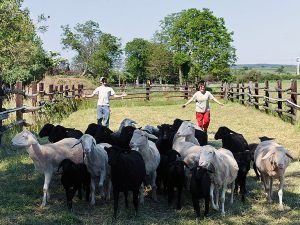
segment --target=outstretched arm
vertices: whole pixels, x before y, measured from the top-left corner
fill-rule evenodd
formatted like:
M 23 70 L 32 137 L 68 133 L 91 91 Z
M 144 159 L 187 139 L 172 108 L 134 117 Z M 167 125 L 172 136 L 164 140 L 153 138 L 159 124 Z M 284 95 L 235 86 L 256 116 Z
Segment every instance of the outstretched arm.
M 181 106 L 184 108 L 194 100 L 194 96 L 193 96 L 183 105 Z
M 113 95 L 115 99 L 116 98 L 119 98 L 127 96 L 128 95 L 124 92 L 120 95 L 116 95 L 118 94 Z
M 212 99 L 218 104 L 222 106 L 224 106 L 224 104 L 220 102 L 215 98 Z

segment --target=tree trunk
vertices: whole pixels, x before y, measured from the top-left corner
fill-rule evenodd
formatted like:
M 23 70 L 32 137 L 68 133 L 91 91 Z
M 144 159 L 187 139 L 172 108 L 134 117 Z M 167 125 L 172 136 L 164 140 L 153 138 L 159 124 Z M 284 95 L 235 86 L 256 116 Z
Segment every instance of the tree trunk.
M 182 85 L 183 81 L 183 74 L 181 66 L 179 68 L 179 85 Z
M 136 81 L 136 86 L 139 86 L 139 76 L 137 76 Z

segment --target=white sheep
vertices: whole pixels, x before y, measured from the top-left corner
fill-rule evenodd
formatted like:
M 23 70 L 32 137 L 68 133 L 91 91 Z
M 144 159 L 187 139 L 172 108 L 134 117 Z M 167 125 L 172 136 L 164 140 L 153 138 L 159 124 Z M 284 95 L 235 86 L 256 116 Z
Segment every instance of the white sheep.
M 290 162 L 293 158 L 289 151 L 282 146 L 271 140 L 267 141 L 262 141 L 256 148 L 254 155 L 254 161 L 257 167 L 261 174 L 262 181 L 264 185 L 267 197 L 270 203 L 272 200 L 272 190 L 273 178 L 278 178 L 280 183 L 279 186 L 278 197 L 279 195 L 279 210 L 282 211 L 284 210 L 283 203 L 282 204 L 283 191 L 285 180 L 284 174 L 286 169 Z
M 49 185 L 51 181 L 52 176 L 58 169 L 60 162 L 67 158 L 78 164 L 83 162 L 83 151 L 81 146 L 78 146 L 72 149 L 72 148 L 77 141 L 77 139 L 73 138 L 66 138 L 62 140 L 55 143 L 42 145 L 39 144 L 35 136 L 28 130 L 24 130 L 13 138 L 11 142 L 14 146 L 26 147 L 30 157 L 33 161 L 36 170 L 44 175 L 43 196 L 41 207 L 45 206 L 47 202 L 50 198 L 49 190 Z
M 130 148 L 139 152 L 142 156 L 144 160 L 146 169 L 146 173 L 150 178 L 151 185 L 152 189 L 152 197 L 154 201 L 157 201 L 156 190 L 156 175 L 157 177 L 156 171 L 158 166 L 160 162 L 160 155 L 155 143 L 147 139 L 150 138 L 155 140 L 158 138 L 157 137 L 144 131 L 137 129 L 133 132 L 133 136 L 130 142 Z M 140 198 L 140 202 L 142 203 L 144 202 L 144 198 L 143 191 L 144 186 L 142 185 Z
M 228 184 L 232 184 L 231 188 L 231 198 L 230 203 L 233 204 L 233 193 L 235 185 L 235 180 L 237 176 L 238 172 L 238 165 L 233 155 L 229 150 L 222 148 L 218 150 L 211 146 L 207 145 L 201 149 L 199 156 L 200 157 L 198 165 L 205 168 L 211 172 L 210 175 L 211 180 L 210 195 L 213 209 L 218 210 L 219 208 L 219 189 L 222 188 L 221 199 L 222 210 L 221 212 L 224 217 L 225 213 L 224 206 L 225 199 L 225 195 Z M 216 191 L 216 204 L 214 201 L 214 188 Z
M 110 191 L 111 183 L 109 179 L 110 169 L 108 163 L 108 157 L 107 153 L 104 149 L 104 147 L 111 147 L 111 145 L 106 143 L 96 144 L 96 140 L 89 134 L 85 134 L 76 142 L 75 146 L 81 143 L 83 149 L 84 155 L 84 162 L 86 165 L 88 170 L 91 175 L 91 183 L 90 187 L 91 199 L 90 204 L 93 205 L 95 204 L 95 193 L 96 183 L 99 178 L 99 185 L 101 193 L 103 195 L 104 183 L 105 181 L 107 186 L 104 194 L 107 200 L 111 199 L 110 198 Z

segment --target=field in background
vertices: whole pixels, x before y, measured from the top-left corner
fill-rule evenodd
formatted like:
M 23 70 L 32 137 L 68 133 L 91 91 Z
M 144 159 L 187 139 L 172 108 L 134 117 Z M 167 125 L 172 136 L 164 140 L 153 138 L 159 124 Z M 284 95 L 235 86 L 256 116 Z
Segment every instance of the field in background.
M 221 146 L 220 142 L 213 139 L 214 134 L 219 126 L 227 126 L 236 131 L 243 134 L 249 143 L 258 142 L 258 136 L 267 136 L 272 137 L 290 150 L 296 159 L 287 169 L 286 188 L 283 199 L 287 211 L 281 212 L 277 211 L 278 201 L 277 193 L 274 193 L 274 203 L 268 204 L 265 199 L 261 184 L 255 180 L 252 169 L 248 180 L 249 197 L 244 205 L 236 197 L 234 205 L 230 206 L 227 195 L 226 206 L 226 215 L 223 219 L 218 212 L 211 210 L 209 218 L 203 220 L 198 224 L 299 224 L 300 196 L 300 161 L 299 128 L 272 116 L 267 115 L 251 108 L 228 102 L 224 107 L 212 103 L 211 125 L 209 129 L 209 143 L 215 146 Z M 1 148 L 2 156 L 0 163 L 0 224 L 111 224 L 111 217 L 113 209 L 113 202 L 106 203 L 97 197 L 95 208 L 91 208 L 83 201 L 75 200 L 73 213 L 68 211 L 65 202 L 65 193 L 57 175 L 50 186 L 51 199 L 49 205 L 43 209 L 39 208 L 41 201 L 43 180 L 43 176 L 35 173 L 32 161 L 24 149 L 12 148 L 7 144 L 5 148 Z M 116 130 L 121 120 L 127 117 L 137 121 L 139 127 L 148 124 L 155 125 L 163 123 L 171 123 L 176 118 L 195 120 L 194 103 L 184 109 L 180 106 L 186 101 L 175 99 L 165 100 L 157 101 L 112 101 L 111 129 Z M 119 208 L 120 212 L 116 224 L 152 224 L 197 224 L 193 210 L 189 193 L 185 193 L 184 198 L 183 209 L 175 212 L 174 208 L 168 208 L 165 197 L 159 196 L 159 203 L 154 203 L 148 196 L 145 201 L 145 205 L 141 206 L 139 215 L 136 219 L 133 214 L 132 200 L 130 198 L 130 210 L 126 211 L 122 198 Z M 95 122 L 95 111 L 96 99 L 83 104 L 81 109 L 62 121 L 62 125 L 79 129 L 84 131 L 89 123 Z M 274 190 L 277 191 L 277 180 L 274 184 Z M 12 134 L 6 137 L 6 142 L 10 140 Z M 41 142 L 46 143 L 48 139 L 42 138 Z M 200 213 L 203 215 L 203 204 Z

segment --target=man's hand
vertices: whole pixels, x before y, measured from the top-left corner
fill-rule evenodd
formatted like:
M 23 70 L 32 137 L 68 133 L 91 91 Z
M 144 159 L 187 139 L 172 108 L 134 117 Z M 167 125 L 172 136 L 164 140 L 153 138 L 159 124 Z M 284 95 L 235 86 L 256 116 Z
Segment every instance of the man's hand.
M 125 93 L 124 91 L 121 96 L 124 97 L 128 96 L 127 95 L 126 91 Z

